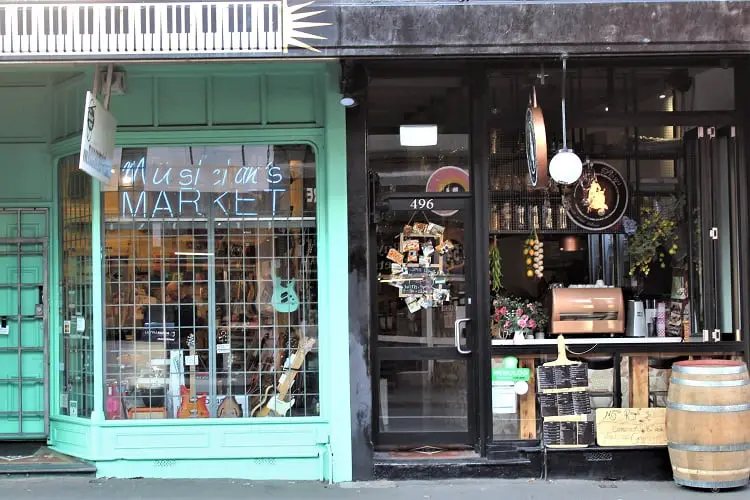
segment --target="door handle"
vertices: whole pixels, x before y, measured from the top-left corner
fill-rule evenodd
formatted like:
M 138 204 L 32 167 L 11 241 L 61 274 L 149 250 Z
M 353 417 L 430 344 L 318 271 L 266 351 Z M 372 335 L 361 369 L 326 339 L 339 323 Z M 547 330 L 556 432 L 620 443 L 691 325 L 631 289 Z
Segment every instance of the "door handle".
M 472 350 L 466 350 L 462 349 L 460 339 L 461 326 L 462 324 L 470 321 L 470 318 L 463 318 L 455 321 L 454 326 L 454 340 L 455 346 L 457 350 L 460 354 L 470 354 Z

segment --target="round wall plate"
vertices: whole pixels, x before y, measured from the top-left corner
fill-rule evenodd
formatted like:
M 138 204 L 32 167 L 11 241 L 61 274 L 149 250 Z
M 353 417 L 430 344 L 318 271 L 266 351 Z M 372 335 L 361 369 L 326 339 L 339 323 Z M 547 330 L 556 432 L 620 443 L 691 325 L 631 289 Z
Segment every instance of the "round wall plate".
M 629 202 L 629 191 L 628 186 L 622 174 L 610 165 L 599 161 L 593 161 L 584 166 L 584 175 L 574 186 L 566 207 L 566 213 L 571 221 L 583 229 L 593 231 L 602 231 L 610 228 L 618 223 L 626 213 Z M 595 173 L 594 180 L 588 187 L 584 179 L 585 173 L 589 168 Z

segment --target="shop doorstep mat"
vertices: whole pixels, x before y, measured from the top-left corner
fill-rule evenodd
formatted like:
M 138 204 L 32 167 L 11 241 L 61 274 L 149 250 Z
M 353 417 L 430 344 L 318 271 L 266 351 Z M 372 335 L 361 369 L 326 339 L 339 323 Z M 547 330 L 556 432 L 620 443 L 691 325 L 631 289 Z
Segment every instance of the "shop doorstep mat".
M 0 472 L 5 465 L 44 465 L 49 464 L 53 465 L 72 464 L 81 463 L 74 458 L 56 452 L 48 448 L 44 444 L 12 443 L 0 444 Z

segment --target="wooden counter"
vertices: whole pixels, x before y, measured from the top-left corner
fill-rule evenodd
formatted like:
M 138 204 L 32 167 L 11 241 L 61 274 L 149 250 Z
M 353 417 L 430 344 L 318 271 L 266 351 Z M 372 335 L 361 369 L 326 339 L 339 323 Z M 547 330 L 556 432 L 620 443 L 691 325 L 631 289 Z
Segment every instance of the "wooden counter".
M 569 349 L 571 353 L 580 356 L 612 354 L 617 360 L 627 357 L 629 366 L 628 391 L 628 408 L 644 408 L 649 406 L 649 358 L 670 358 L 684 356 L 741 356 L 744 351 L 744 342 L 683 342 L 681 338 L 659 337 L 635 338 L 595 338 L 565 337 L 566 346 L 576 346 L 575 350 Z M 515 345 L 512 340 L 492 339 L 492 357 L 516 356 L 520 366 L 531 368 L 534 374 L 535 360 L 541 356 L 557 354 L 557 341 L 553 339 L 531 339 Z M 536 410 L 536 385 L 530 381 L 528 393 L 520 397 L 519 406 L 519 413 L 521 420 L 519 439 L 537 439 Z M 615 378 L 620 376 L 619 363 L 613 363 L 615 367 Z M 620 391 L 620 383 L 616 380 L 614 386 L 616 392 Z

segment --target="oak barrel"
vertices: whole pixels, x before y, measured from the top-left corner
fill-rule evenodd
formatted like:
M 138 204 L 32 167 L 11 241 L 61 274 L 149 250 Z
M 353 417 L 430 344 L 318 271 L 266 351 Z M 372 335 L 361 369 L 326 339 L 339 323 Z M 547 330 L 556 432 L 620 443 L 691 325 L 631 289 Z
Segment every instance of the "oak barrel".
M 678 484 L 695 488 L 722 489 L 746 486 L 750 477 L 750 381 L 747 368 L 743 362 L 724 360 L 693 360 L 676 362 L 673 366 L 667 400 L 666 425 L 668 449 L 673 471 L 674 481 Z

